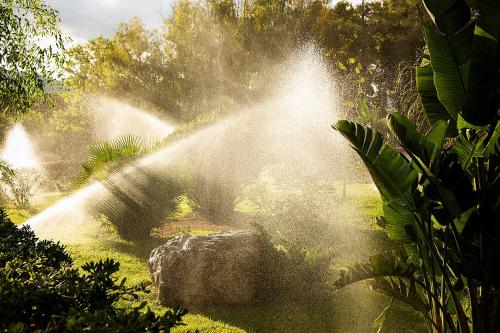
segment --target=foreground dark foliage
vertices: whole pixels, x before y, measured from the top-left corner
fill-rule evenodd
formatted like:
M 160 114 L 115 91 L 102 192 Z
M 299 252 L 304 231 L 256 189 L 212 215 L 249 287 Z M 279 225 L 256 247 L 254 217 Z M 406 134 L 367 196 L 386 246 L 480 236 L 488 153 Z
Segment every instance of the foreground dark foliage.
M 187 311 L 181 308 L 168 309 L 164 315 L 158 316 L 149 309 L 145 309 L 145 303 L 125 309 L 117 306 L 119 300 L 137 300 L 140 292 L 148 292 L 145 286 L 127 287 L 123 278 L 120 282 L 114 275 L 119 269 L 119 263 L 109 259 L 103 261 L 87 263 L 81 267 L 82 271 L 72 267 L 72 259 L 61 244 L 45 240 L 38 240 L 28 226 L 17 228 L 7 217 L 4 211 L 0 209 L 0 329 L 7 332 L 30 332 L 40 330 L 51 332 L 138 332 L 142 331 L 161 332 L 169 332 L 172 327 L 182 325 L 182 317 Z

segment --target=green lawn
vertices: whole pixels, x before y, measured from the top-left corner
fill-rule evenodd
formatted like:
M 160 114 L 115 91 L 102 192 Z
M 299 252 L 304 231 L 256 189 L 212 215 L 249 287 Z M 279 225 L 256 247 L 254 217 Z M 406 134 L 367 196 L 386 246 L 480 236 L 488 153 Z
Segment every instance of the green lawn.
M 282 303 L 236 307 L 214 307 L 190 309 L 190 314 L 185 317 L 186 326 L 178 328 L 174 332 L 284 332 L 288 333 L 301 332 L 373 332 L 372 322 L 389 302 L 386 297 L 370 291 L 364 283 L 360 283 L 308 304 Z M 332 231 L 344 235 L 337 240 L 335 265 L 340 266 L 351 261 L 366 259 L 368 255 L 385 248 L 384 237 L 373 222 L 375 217 L 381 215 L 381 203 L 377 192 L 369 184 L 349 184 L 346 189 L 346 196 L 335 208 L 337 221 L 333 221 Z M 113 232 L 106 230 L 97 223 L 87 226 L 84 234 L 91 237 L 75 237 L 67 246 L 68 251 L 73 255 L 75 265 L 80 266 L 86 261 L 112 258 L 120 262 L 119 278 L 126 277 L 128 285 L 150 280 L 147 262 L 151 250 L 166 240 L 149 241 L 141 244 L 136 244 L 119 239 Z M 18 223 L 23 222 L 30 214 L 7 207 L 8 214 Z M 155 301 L 155 294 L 148 294 L 141 300 L 146 300 L 151 308 L 158 312 L 164 311 L 163 307 Z M 52 204 L 58 197 L 52 195 L 37 203 L 37 211 Z M 206 233 L 205 230 L 189 229 L 193 234 Z M 413 332 L 406 327 L 401 330 L 407 332 Z M 341 184 L 337 184 L 337 191 L 341 191 Z M 410 322 L 415 322 L 409 314 Z
M 98 260 L 110 258 L 120 262 L 120 270 L 117 276 L 119 279 L 126 278 L 127 284 L 132 285 L 138 284 L 142 282 L 150 282 L 149 272 L 147 262 L 150 253 L 153 248 L 164 242 L 156 241 L 152 241 L 141 244 L 137 244 L 119 239 L 116 235 L 97 226 L 93 226 L 94 230 L 86 230 L 87 234 L 95 231 L 93 240 L 80 243 L 76 240 L 66 245 L 68 250 L 74 258 L 74 265 L 79 266 L 90 260 Z M 245 331 L 217 320 L 213 320 L 206 316 L 190 313 L 184 317 L 185 326 L 178 328 L 174 332 L 205 332 L 238 333 Z M 156 300 L 156 295 L 154 293 L 144 295 L 138 302 L 146 300 L 149 307 L 158 313 L 164 312 L 165 308 L 160 305 Z
M 132 285 L 146 281 L 150 282 L 147 260 L 152 249 L 162 243 L 152 241 L 146 244 L 136 244 L 119 239 L 113 232 L 104 229 L 96 223 L 87 227 L 84 233 L 86 237 L 76 238 L 65 246 L 74 259 L 74 265 L 79 267 L 86 262 L 110 258 L 120 262 L 120 270 L 117 276 L 118 279 L 126 278 L 127 284 Z M 213 320 L 206 316 L 190 313 L 184 317 L 185 326 L 178 328 L 173 332 L 205 332 L 240 333 L 245 331 L 217 320 Z M 52 193 L 36 198 L 31 211 L 19 209 L 13 205 L 9 204 L 4 207 L 10 219 L 16 224 L 21 224 L 32 216 L 55 203 L 58 199 L 63 198 L 61 194 Z M 154 294 L 146 294 L 139 301 L 146 300 L 151 308 L 158 313 L 166 311 L 156 300 Z M 193 229 L 194 233 L 199 234 L 206 233 L 206 231 Z
M 32 206 L 30 210 L 17 208 L 14 204 L 10 203 L 6 203 L 2 206 L 6 211 L 9 217 L 14 224 L 20 224 L 24 222 L 32 216 L 40 212 L 49 207 L 60 199 L 64 197 L 64 193 L 55 192 L 51 192 L 40 195 L 34 198 Z

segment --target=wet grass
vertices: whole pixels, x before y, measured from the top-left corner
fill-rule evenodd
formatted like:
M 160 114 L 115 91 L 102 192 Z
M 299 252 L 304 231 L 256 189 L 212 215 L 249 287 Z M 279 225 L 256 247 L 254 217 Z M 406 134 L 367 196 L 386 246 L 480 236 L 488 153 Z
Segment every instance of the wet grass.
M 210 307 L 190 309 L 191 313 L 184 317 L 186 326 L 175 329 L 174 332 L 214 332 L 229 333 L 252 332 L 281 332 L 285 333 L 306 332 L 348 332 L 364 333 L 373 332 L 372 322 L 387 305 L 389 301 L 386 297 L 370 291 L 365 283 L 359 283 L 328 296 L 306 302 L 274 302 L 270 304 L 235 307 Z M 340 266 L 383 249 L 387 242 L 385 237 L 374 223 L 375 217 L 382 214 L 380 198 L 370 184 L 349 184 L 346 189 L 346 197 L 342 199 L 337 208 L 337 217 L 344 233 L 352 233 L 352 242 L 336 243 L 335 251 L 339 253 L 352 253 L 354 256 L 337 256 L 335 264 Z M 73 256 L 75 265 L 79 266 L 88 261 L 112 258 L 120 262 L 120 271 L 117 278 L 126 278 L 127 284 L 132 285 L 150 280 L 147 262 L 152 249 L 165 242 L 166 238 L 135 243 L 122 240 L 111 231 L 97 223 L 88 227 L 86 232 L 90 237 L 76 238 L 67 244 L 67 249 Z M 163 228 L 163 237 L 172 237 L 178 234 L 205 234 L 216 231 L 207 227 L 202 223 L 190 221 L 186 223 L 177 221 L 173 225 Z M 396 328 L 395 332 L 420 332 L 417 324 L 419 320 L 409 313 L 401 321 L 404 327 Z M 139 301 L 146 300 L 153 310 L 160 313 L 166 310 L 157 302 L 154 293 L 145 295 Z M 9 216 L 17 218 L 17 223 L 23 222 L 28 214 L 8 208 Z M 45 202 L 38 202 L 38 208 L 50 206 L 55 200 L 55 196 L 48 196 Z M 338 192 L 342 191 L 342 185 L 338 183 Z M 407 310 L 403 306 L 401 313 Z M 332 231 L 338 230 L 332 226 Z
M 85 232 L 86 236 L 72 241 L 65 244 L 67 251 L 72 255 L 75 267 L 79 267 L 89 261 L 96 261 L 111 258 L 120 262 L 120 270 L 116 277 L 120 279 L 126 278 L 127 285 L 136 285 L 144 282 L 151 283 L 147 262 L 151 249 L 167 241 L 163 239 L 158 239 L 138 244 L 119 239 L 111 230 L 104 229 L 97 224 L 88 226 Z M 197 314 L 188 314 L 183 318 L 186 325 L 174 330 L 173 332 L 201 332 L 240 333 L 245 332 L 243 330 L 209 317 Z M 9 217 L 16 224 L 21 224 L 37 213 L 50 206 L 63 196 L 60 194 L 50 194 L 43 197 L 39 197 L 32 210 L 21 210 L 9 203 L 4 207 Z M 156 301 L 156 294 L 144 294 L 137 302 L 147 301 L 149 307 L 157 313 L 165 312 L 165 308 Z M 191 229 L 190 231 L 197 234 L 206 234 L 214 231 L 199 229 Z M 125 301 L 121 306 L 129 306 Z
M 72 242 L 66 245 L 74 260 L 74 265 L 79 266 L 86 262 L 91 260 L 95 261 L 108 258 L 112 258 L 120 263 L 120 271 L 116 274 L 118 279 L 126 278 L 126 284 L 131 285 L 136 285 L 143 282 L 150 283 L 149 269 L 147 263 L 151 250 L 155 247 L 165 242 L 165 240 L 153 240 L 141 243 L 135 243 L 121 240 L 108 231 L 107 233 L 103 233 L 101 228 L 94 230 L 99 233 L 93 240 L 80 243 L 78 241 Z M 176 332 L 209 332 L 236 333 L 245 332 L 242 330 L 217 320 L 213 320 L 209 317 L 197 314 L 190 314 L 184 317 L 184 323 L 187 325 L 173 331 Z M 137 302 L 147 301 L 149 307 L 159 314 L 165 311 L 165 308 L 156 301 L 156 295 L 152 293 L 143 295 Z M 128 303 L 124 302 L 119 305 L 127 307 Z
M 28 210 L 18 208 L 13 205 L 9 203 L 3 205 L 3 207 L 6 211 L 8 216 L 13 223 L 17 225 L 21 224 L 32 216 L 33 216 L 33 213 Z
M 65 193 L 55 192 L 51 192 L 40 195 L 34 198 L 30 209 L 22 209 L 17 207 L 13 203 L 7 202 L 3 204 L 3 207 L 6 211 L 9 217 L 14 224 L 20 224 L 26 221 L 26 220 L 40 212 L 54 204 L 57 201 L 65 196 Z
M 275 302 L 270 304 L 233 307 L 210 307 L 190 309 L 192 313 L 185 317 L 186 326 L 176 329 L 175 332 L 247 332 L 372 332 L 372 322 L 387 304 L 387 298 L 370 292 L 365 284 L 339 292 L 333 297 L 327 297 L 307 303 Z M 85 261 L 104 259 L 109 257 L 118 260 L 121 264 L 119 276 L 127 278 L 127 283 L 135 284 L 150 280 L 147 262 L 150 251 L 166 240 L 153 240 L 139 244 L 124 241 L 109 233 L 105 234 L 101 232 L 90 241 L 82 243 L 70 243 L 68 249 L 75 259 L 75 265 L 82 265 Z M 350 228 L 358 229 L 360 227 L 369 235 L 369 227 L 362 227 L 375 216 L 379 216 L 380 210 L 377 194 L 369 185 L 361 184 L 349 185 L 346 191 L 347 195 L 341 209 Z M 178 234 L 205 234 L 216 231 L 197 221 L 187 221 L 182 222 L 178 221 L 163 228 L 162 233 L 163 237 L 172 237 Z M 156 302 L 155 294 L 143 298 L 153 310 L 160 312 L 165 310 Z M 363 218 L 355 222 L 347 218 L 355 213 L 358 217 L 360 208 L 363 212 Z M 348 249 L 337 249 L 341 251 L 352 251 Z M 358 207 L 351 207 L 355 202 Z

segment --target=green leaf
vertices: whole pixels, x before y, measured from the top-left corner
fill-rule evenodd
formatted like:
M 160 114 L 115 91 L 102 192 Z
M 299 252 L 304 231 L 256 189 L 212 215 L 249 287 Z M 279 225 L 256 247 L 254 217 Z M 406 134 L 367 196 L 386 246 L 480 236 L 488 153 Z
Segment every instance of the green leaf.
M 500 23 L 498 19 L 500 12 L 500 3 L 495 0 L 481 0 L 479 4 L 479 14 L 477 18 L 476 25 L 476 30 L 475 32 L 476 36 L 480 36 L 485 37 L 491 39 L 497 43 L 500 38 Z
M 412 212 L 415 208 L 415 204 L 413 200 L 413 194 L 416 190 L 417 180 L 418 174 L 414 167 L 399 153 L 390 147 L 386 145 L 382 147 L 382 140 L 379 133 L 375 133 L 369 128 L 365 128 L 358 124 L 343 120 L 340 120 L 334 128 L 347 138 L 364 162 L 371 175 L 374 182 L 381 194 L 384 203 L 383 207 L 384 211 L 384 215 L 387 221 L 386 231 L 392 239 L 408 243 L 416 241 L 407 233 L 413 226 L 415 222 Z M 427 155 L 431 156 L 431 152 Z
M 141 139 L 141 138 L 128 134 L 120 137 L 114 140 L 95 143 L 88 148 L 89 154 L 90 155 L 89 160 L 81 164 L 82 170 L 81 174 L 75 182 L 76 187 L 82 185 L 92 178 L 102 179 L 106 177 L 110 170 L 118 169 L 124 163 L 132 160 L 144 154 L 147 150 Z
M 497 38 L 486 31 L 479 26 L 477 24 L 475 27 L 474 34 L 477 36 L 485 37 L 490 39 L 494 41 L 495 42 L 497 42 Z
M 417 178 L 417 173 L 403 156 L 392 148 L 386 145 L 382 148 L 382 139 L 380 133 L 375 133 L 369 128 L 365 128 L 357 123 L 341 120 L 333 127 L 343 135 L 350 142 L 352 146 L 362 159 L 367 167 L 376 185 L 385 201 L 400 200 L 405 202 L 409 205 L 413 205 L 412 194 L 416 188 Z
M 492 135 L 487 144 L 482 154 L 485 158 L 489 158 L 493 155 L 499 156 L 500 154 L 500 122 L 497 122 Z
M 418 290 L 414 279 L 394 278 L 376 278 L 371 285 L 372 289 L 379 292 L 383 293 L 388 296 L 398 300 L 407 304 L 414 308 L 416 310 L 422 313 L 427 313 L 429 307 L 420 294 Z
M 433 71 L 429 63 L 428 65 L 419 67 L 416 68 L 416 80 L 417 90 L 420 96 L 428 119 L 432 126 L 434 124 L 440 120 L 445 120 L 452 119 L 443 104 L 439 101 L 434 83 L 434 76 Z
M 431 29 L 425 29 L 425 35 L 431 59 L 431 64 L 434 75 L 434 82 L 439 100 L 446 108 L 451 118 L 457 120 L 459 111 L 460 112 L 465 101 L 466 85 L 468 74 L 468 65 L 472 43 L 473 33 L 473 25 L 469 25 L 454 36 L 447 36 L 435 31 Z
M 461 214 L 459 218 L 454 219 L 454 222 L 458 232 L 461 233 L 465 227 L 471 216 L 477 209 L 476 207 L 473 207 L 469 209 Z
M 421 134 L 410 120 L 398 113 L 393 113 L 387 116 L 388 126 L 400 144 L 410 156 L 413 162 L 418 162 L 415 166 L 415 168 L 425 174 L 428 174 L 427 170 L 422 170 L 423 165 L 429 170 L 433 170 L 435 166 L 439 166 L 437 162 L 446 136 L 447 128 L 447 123 L 442 120 L 434 124 L 434 125 L 425 136 Z
M 387 223 L 385 230 L 389 238 L 393 240 L 402 242 L 407 244 L 416 243 L 415 229 L 414 227 L 415 221 L 415 217 L 412 215 L 411 208 L 400 201 L 394 200 L 387 203 L 383 203 L 383 210 Z
M 499 50 L 498 43 L 500 39 L 500 2 L 493 0 L 480 1 L 479 14 L 477 18 L 472 49 L 472 55 L 470 67 L 470 73 L 467 84 L 468 88 L 468 92 L 463 111 L 463 117 L 465 121 L 477 126 L 484 126 L 498 119 L 497 109 L 499 104 L 490 105 L 496 78 L 498 77 L 499 63 L 498 54 Z
M 370 263 L 357 263 L 343 268 L 338 271 L 339 277 L 334 281 L 334 286 L 337 290 L 351 284 L 364 280 L 368 280 L 379 277 L 396 277 L 411 278 L 416 271 L 416 267 L 397 255 L 386 253 L 370 256 Z
M 454 152 L 457 156 L 461 166 L 464 171 L 467 171 L 473 160 L 473 158 L 482 156 L 485 149 L 484 141 L 487 137 L 486 133 L 470 134 L 463 130 L 460 135 L 454 143 L 452 147 L 452 152 Z
M 471 16 L 471 12 L 468 6 L 464 0 L 423 0 L 425 6 L 436 25 L 444 34 L 451 35 L 462 29 L 470 20 Z
M 416 270 L 416 267 L 410 264 L 404 260 L 400 257 L 396 255 L 384 253 L 385 254 L 377 254 L 369 258 L 371 263 L 374 276 L 389 276 L 408 277 L 412 277 Z
M 433 161 L 433 156 L 436 156 L 438 147 L 435 146 L 433 142 L 427 140 L 427 137 L 418 132 L 415 124 L 399 113 L 395 112 L 387 116 L 388 127 L 389 127 L 391 131 L 404 149 L 412 155 L 419 158 L 422 162 L 430 168 Z M 442 125 L 438 127 L 441 129 Z M 444 141 L 444 138 L 440 139 Z M 446 127 L 444 129 L 446 132 Z
M 431 127 L 431 128 L 426 135 L 427 140 L 433 144 L 435 149 L 433 154 L 431 158 L 434 161 L 436 157 L 438 152 L 442 149 L 446 135 L 448 124 L 448 123 L 442 120 L 437 122 Z
M 361 281 L 371 279 L 374 277 L 374 274 L 370 263 L 356 263 L 354 264 L 343 268 L 337 271 L 338 276 L 336 280 L 334 281 L 333 286 L 336 289 L 340 289 L 348 285 Z
M 387 314 L 391 311 L 391 307 L 394 299 L 392 297 L 391 300 L 388 306 L 384 308 L 384 309 L 380 314 L 373 322 L 373 327 L 377 329 L 377 333 L 382 333 L 388 331 L 390 331 L 390 328 L 386 327 L 387 326 Z

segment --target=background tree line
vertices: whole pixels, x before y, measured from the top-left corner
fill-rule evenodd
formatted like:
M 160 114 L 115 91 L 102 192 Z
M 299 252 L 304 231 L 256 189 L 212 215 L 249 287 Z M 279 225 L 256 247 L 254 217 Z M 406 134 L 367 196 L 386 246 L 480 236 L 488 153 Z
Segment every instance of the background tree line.
M 266 93 L 272 83 L 271 65 L 281 63 L 300 45 L 313 40 L 343 85 L 341 91 L 343 106 L 351 115 L 365 117 L 366 122 L 375 124 L 381 117 L 372 115 L 374 110 L 384 116 L 397 99 L 391 97 L 395 88 L 394 77 L 401 63 L 413 64 L 417 58 L 417 51 L 423 47 L 421 28 L 426 17 L 422 4 L 416 0 L 387 0 L 354 5 L 344 1 L 333 4 L 323 0 L 212 0 L 190 1 L 181 0 L 177 2 L 159 30 L 148 31 L 139 19 L 135 18 L 119 25 L 112 38 L 100 36 L 69 50 L 70 61 L 67 69 L 71 68 L 68 82 L 74 87 L 88 93 L 95 93 L 124 98 L 129 102 L 154 108 L 177 120 L 188 121 L 207 112 L 226 112 L 235 102 L 239 105 L 253 102 Z M 366 108 L 371 108 L 370 117 L 366 113 Z M 412 71 L 406 71 L 404 75 L 412 75 Z
M 66 73 L 62 78 L 68 93 L 48 88 L 52 106 L 42 103 L 45 96 L 30 99 L 27 116 L 23 116 L 7 110 L 0 118 L 0 135 L 4 136 L 7 130 L 22 116 L 24 125 L 43 142 L 50 142 L 50 150 L 62 152 L 77 165 L 86 157 L 86 146 L 80 138 L 91 138 L 94 134 L 91 129 L 93 103 L 87 98 L 95 94 L 113 97 L 182 123 L 194 120 L 215 119 L 220 115 L 261 100 L 273 88 L 276 64 L 281 64 L 302 46 L 312 41 L 330 67 L 339 85 L 337 93 L 341 103 L 339 110 L 347 117 L 387 133 L 382 120 L 388 112 L 395 109 L 404 110 L 410 118 L 425 128 L 427 124 L 414 83 L 414 65 L 423 46 L 422 27 L 428 18 L 419 0 L 390 0 L 367 2 L 355 5 L 343 0 L 334 4 L 323 0 L 205 0 L 194 1 L 179 0 L 174 5 L 159 29 L 148 31 L 138 17 L 120 24 L 111 38 L 100 36 L 67 50 L 64 65 Z M 9 98 L 2 98 L 2 105 L 13 105 Z M 56 34 L 59 41 L 64 37 Z

